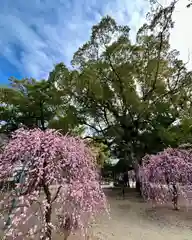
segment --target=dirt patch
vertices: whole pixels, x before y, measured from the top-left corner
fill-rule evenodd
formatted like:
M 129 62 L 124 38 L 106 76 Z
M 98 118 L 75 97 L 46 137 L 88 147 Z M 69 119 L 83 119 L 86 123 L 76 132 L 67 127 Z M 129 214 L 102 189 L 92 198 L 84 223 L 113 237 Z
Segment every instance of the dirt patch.
M 154 208 L 150 205 L 145 203 L 142 199 L 139 199 L 137 194 L 133 192 L 127 192 L 124 200 L 118 196 L 114 194 L 114 190 L 112 193 L 107 192 L 108 197 L 111 208 L 111 219 L 109 220 L 105 217 L 101 217 L 93 227 L 94 234 L 100 239 L 111 240 L 115 239 L 126 240 L 162 240 L 166 239 L 173 240 L 187 240 L 191 239 L 192 210 L 181 207 L 180 211 L 173 211 L 171 205 L 163 206 L 158 206 Z

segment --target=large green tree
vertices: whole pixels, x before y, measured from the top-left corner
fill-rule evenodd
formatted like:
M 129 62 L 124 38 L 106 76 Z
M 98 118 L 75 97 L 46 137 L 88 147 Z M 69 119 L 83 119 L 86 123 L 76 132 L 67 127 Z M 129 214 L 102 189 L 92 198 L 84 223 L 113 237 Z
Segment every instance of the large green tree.
M 172 125 L 181 118 L 181 110 L 186 101 L 186 89 L 191 87 L 191 73 L 186 69 L 185 65 L 179 58 L 179 53 L 175 50 L 170 50 L 169 38 L 170 30 L 173 26 L 172 15 L 176 3 L 172 3 L 171 5 L 165 8 L 158 8 L 158 11 L 154 11 L 149 15 L 148 22 L 141 27 L 137 34 L 135 43 L 131 42 L 129 35 L 129 27 L 125 26 L 120 26 L 109 16 L 103 18 L 98 25 L 93 26 L 90 40 L 81 47 L 74 55 L 72 63 L 76 70 L 69 72 L 63 64 L 58 64 L 52 74 L 56 76 L 59 85 L 66 93 L 72 97 L 71 103 L 75 106 L 75 114 L 80 122 L 92 129 L 92 134 L 98 137 L 97 139 L 103 138 L 116 156 L 130 160 L 130 164 L 134 162 L 136 167 L 140 157 L 149 152 L 156 152 L 168 145 L 177 144 L 175 140 L 171 136 L 175 130 Z M 166 132 L 168 128 L 170 132 Z

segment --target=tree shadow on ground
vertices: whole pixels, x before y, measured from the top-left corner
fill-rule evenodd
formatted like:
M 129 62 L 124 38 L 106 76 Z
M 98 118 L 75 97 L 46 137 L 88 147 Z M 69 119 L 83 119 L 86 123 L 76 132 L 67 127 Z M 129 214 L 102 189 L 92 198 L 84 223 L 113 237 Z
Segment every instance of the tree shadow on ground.
M 143 198 L 140 195 L 136 190 L 137 189 L 131 188 L 125 188 L 125 195 L 123 198 L 122 192 L 122 188 L 118 187 L 114 188 L 112 188 L 104 189 L 104 191 L 107 197 L 114 198 L 116 198 L 118 200 L 127 200 L 139 202 L 144 202 Z

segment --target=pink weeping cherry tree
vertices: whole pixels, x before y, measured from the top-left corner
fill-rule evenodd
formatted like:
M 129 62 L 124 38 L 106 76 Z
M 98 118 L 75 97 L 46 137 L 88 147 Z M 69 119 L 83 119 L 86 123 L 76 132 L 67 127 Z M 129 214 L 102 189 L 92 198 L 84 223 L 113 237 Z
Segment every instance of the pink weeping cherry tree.
M 68 136 L 64 136 L 54 130 L 49 130 L 43 131 L 39 129 L 28 130 L 20 129 L 15 132 L 10 140 L 3 150 L 0 156 L 0 181 L 10 178 L 13 175 L 15 167 L 20 165 L 20 173 L 17 173 L 17 182 L 14 188 L 1 194 L 0 213 L 0 218 L 4 220 L 4 239 L 34 239 L 51 240 L 54 232 L 65 233 L 65 240 L 72 233 L 77 230 L 84 234 L 91 220 L 94 220 L 98 213 L 107 212 L 108 210 L 106 199 L 98 180 L 99 180 L 95 157 L 82 139 Z
M 163 203 L 167 202 L 171 200 L 173 204 L 175 210 L 178 210 L 178 204 L 179 196 L 187 201 L 184 202 L 189 204 L 189 194 L 192 189 L 192 153 L 190 150 L 180 149 L 175 149 L 169 148 L 155 155 L 148 155 L 143 158 L 143 164 L 140 168 L 140 177 L 142 184 L 142 193 L 145 199 L 154 203 Z

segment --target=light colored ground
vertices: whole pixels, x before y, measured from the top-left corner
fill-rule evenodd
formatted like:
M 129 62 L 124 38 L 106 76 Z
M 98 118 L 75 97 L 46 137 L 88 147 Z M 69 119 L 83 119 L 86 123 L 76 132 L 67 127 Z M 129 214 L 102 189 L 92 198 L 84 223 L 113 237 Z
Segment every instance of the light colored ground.
M 124 201 L 120 195 L 119 197 L 120 190 L 110 189 L 105 189 L 106 195 L 108 196 L 108 200 L 111 207 L 111 219 L 109 220 L 106 216 L 102 216 L 98 217 L 97 222 L 93 225 L 92 230 L 92 237 L 85 240 L 187 240 L 191 239 L 192 229 L 192 210 L 190 209 L 188 210 L 181 207 L 180 211 L 173 211 L 171 206 L 160 206 L 153 209 L 151 205 L 144 203 L 140 198 L 136 197 L 136 195 L 132 190 L 126 193 Z M 85 238 L 81 238 L 77 234 L 76 236 L 72 236 L 67 240 L 82 240 Z M 53 236 L 53 240 L 63 240 L 63 237 Z
M 116 197 L 118 193 L 112 194 L 110 193 L 108 198 L 111 206 L 111 219 L 109 220 L 105 217 L 101 217 L 98 221 L 94 226 L 93 229 L 95 237 L 98 236 L 94 239 L 109 240 L 165 240 L 187 240 L 191 239 L 192 229 L 190 226 L 192 226 L 192 211 L 181 208 L 180 211 L 173 211 L 171 206 L 160 206 L 154 209 L 148 204 L 146 204 L 139 199 L 134 197 L 132 193 L 127 193 L 125 201 L 121 197 Z

